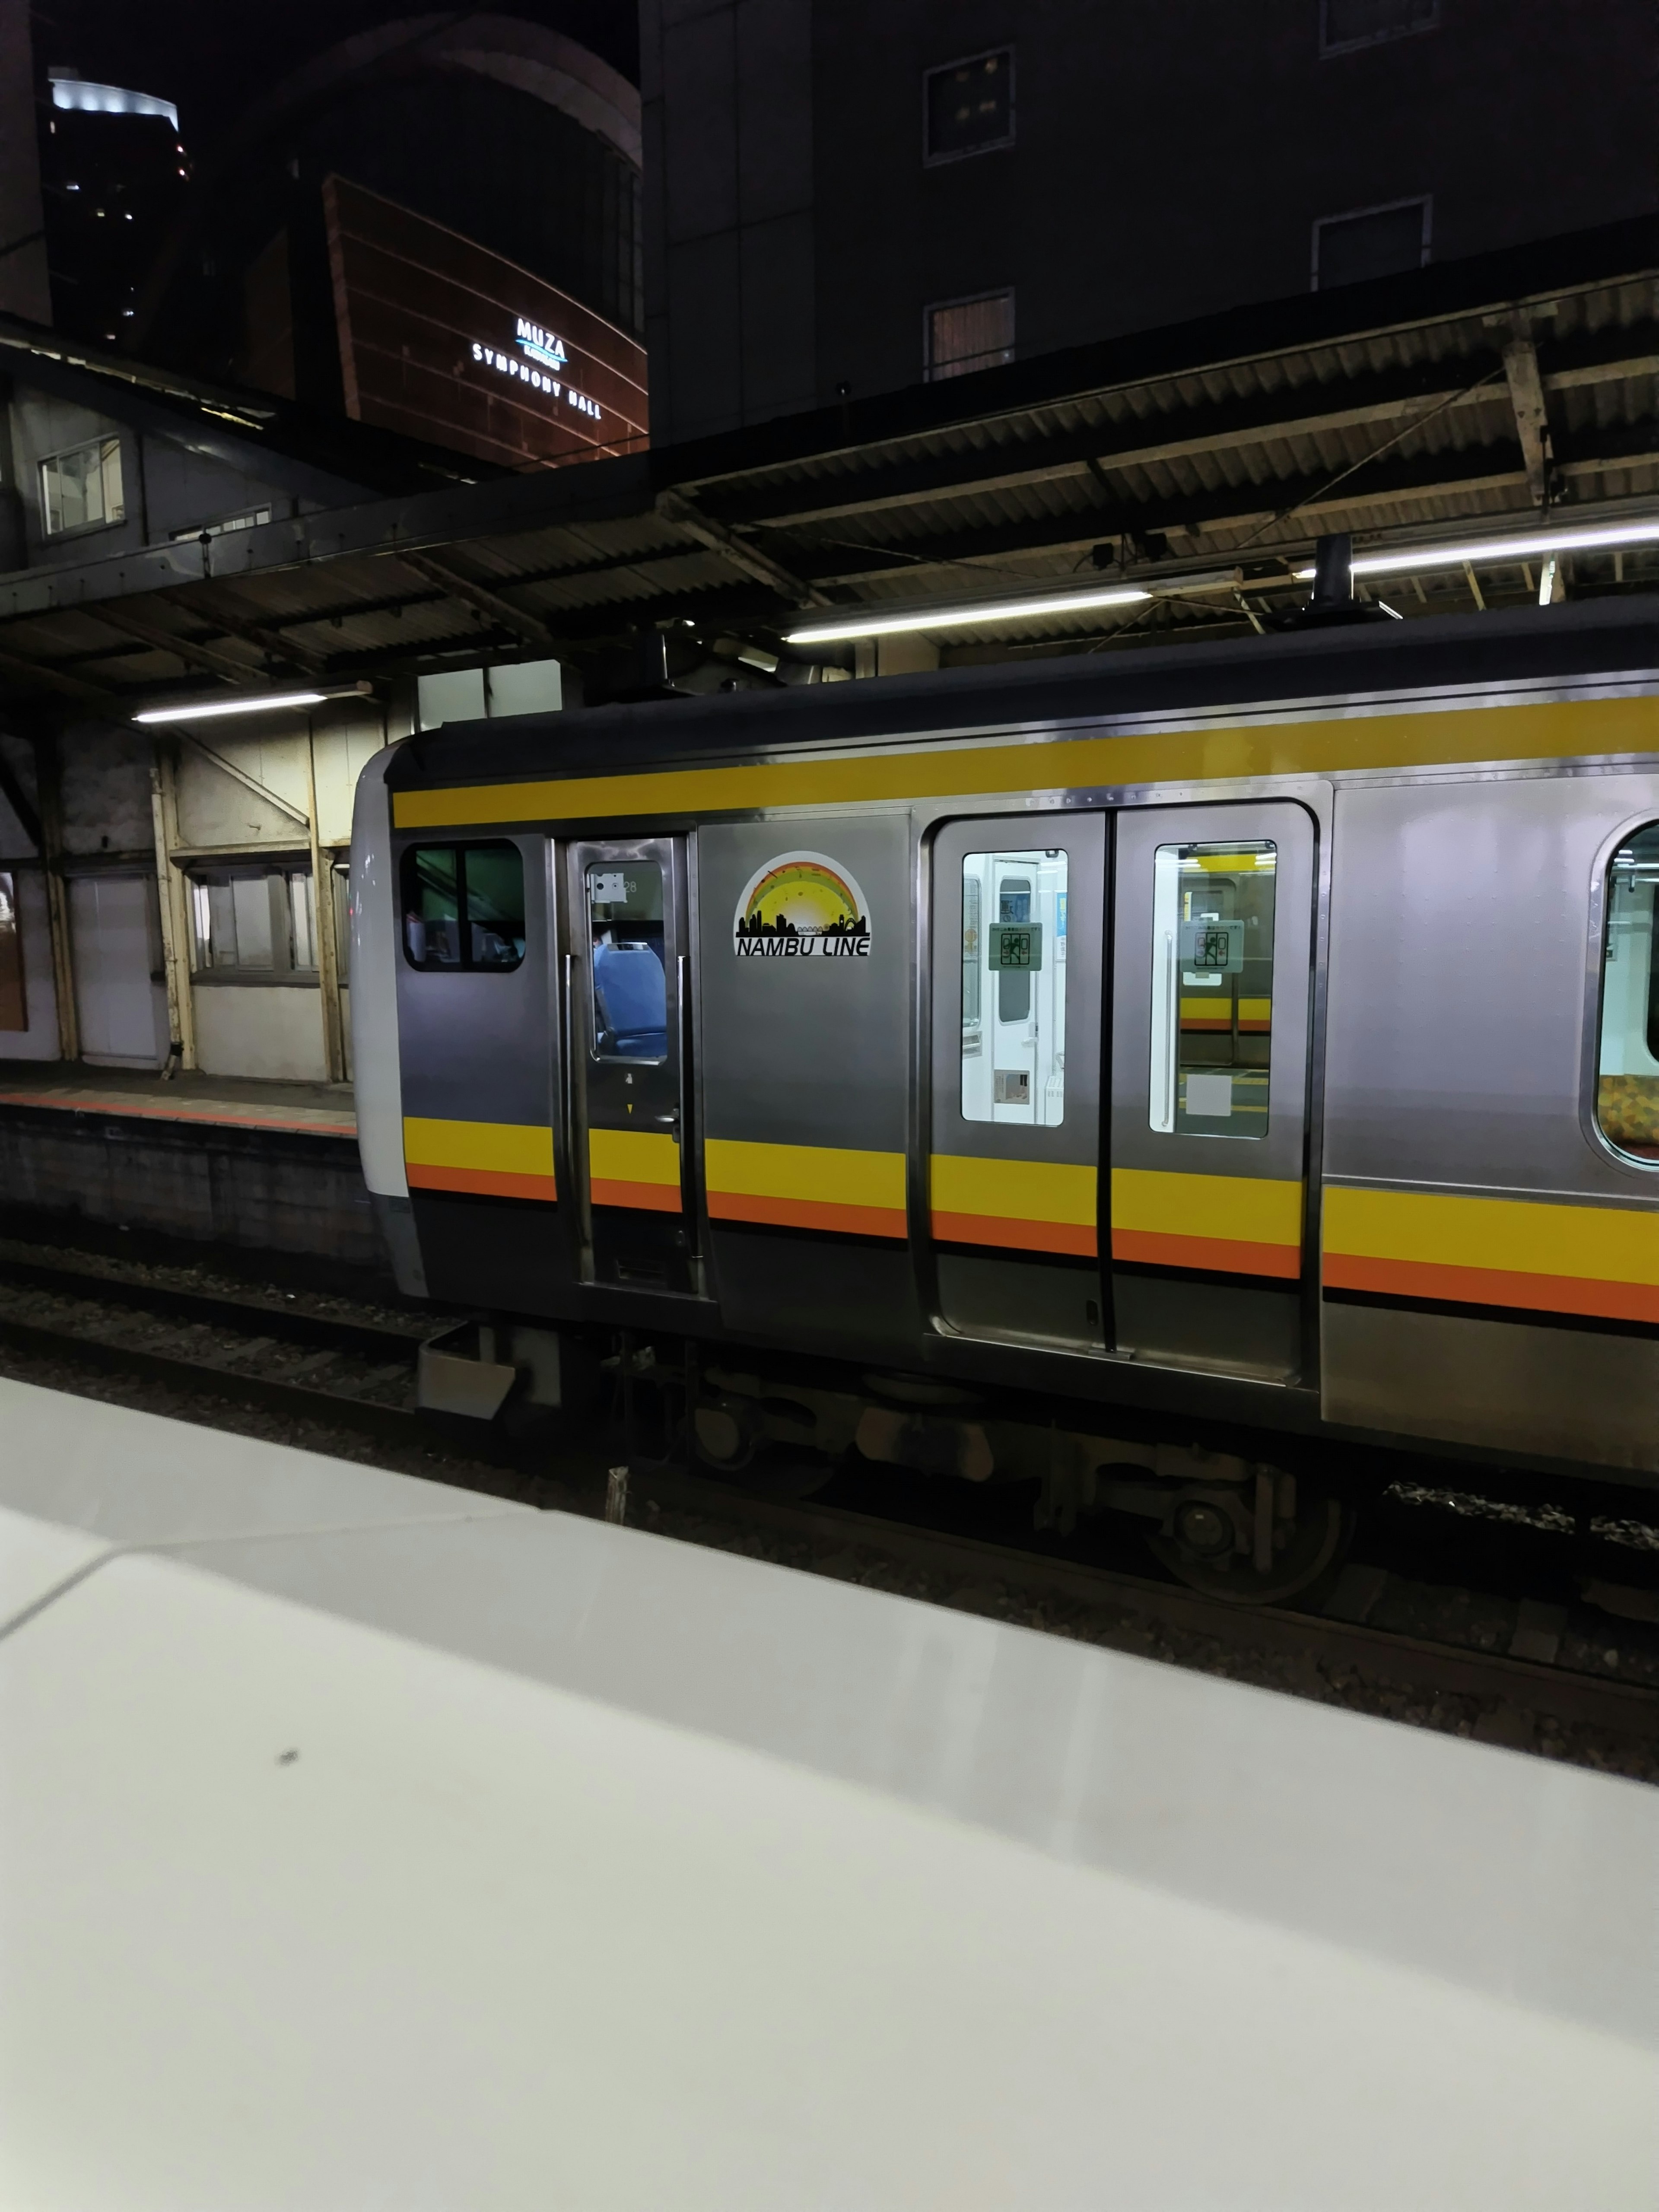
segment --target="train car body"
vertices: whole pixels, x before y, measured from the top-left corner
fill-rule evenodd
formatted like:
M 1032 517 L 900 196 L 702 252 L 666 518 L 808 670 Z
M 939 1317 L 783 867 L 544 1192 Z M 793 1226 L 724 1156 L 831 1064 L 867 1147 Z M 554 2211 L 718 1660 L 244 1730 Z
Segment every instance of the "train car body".
M 1659 818 L 1659 619 L 1651 601 L 1608 601 L 1508 617 L 1358 626 L 1277 639 L 441 728 L 382 755 L 361 785 L 354 849 L 354 1015 L 363 1164 L 405 1287 L 529 1322 L 673 1332 L 702 1344 L 827 1358 L 951 1393 L 994 1389 L 1312 1438 L 1364 1438 L 1650 1480 L 1659 1474 L 1659 994 L 1651 963 Z M 888 1455 L 984 1473 L 971 1423 L 900 1443 Z

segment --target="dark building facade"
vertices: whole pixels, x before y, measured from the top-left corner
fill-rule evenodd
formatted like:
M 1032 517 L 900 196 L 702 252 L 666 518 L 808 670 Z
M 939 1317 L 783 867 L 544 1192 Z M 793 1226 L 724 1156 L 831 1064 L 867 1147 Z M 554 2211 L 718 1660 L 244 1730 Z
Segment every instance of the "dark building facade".
M 1261 302 L 1481 254 L 1654 211 L 1659 173 L 1652 153 L 1659 22 L 1647 0 L 1602 0 L 1573 9 L 1529 0 L 1170 0 L 1143 9 L 1074 0 L 642 0 L 641 62 L 647 161 L 647 271 L 655 435 L 677 441 Z
M 185 200 L 191 170 L 174 103 L 153 92 L 83 79 L 72 65 L 49 65 L 40 137 L 53 326 L 96 344 L 128 343 L 144 277 Z
M 643 346 L 567 295 L 466 239 L 339 177 L 325 179 L 323 194 L 346 412 L 356 419 L 438 442 L 510 469 L 532 468 L 637 449 L 649 441 Z

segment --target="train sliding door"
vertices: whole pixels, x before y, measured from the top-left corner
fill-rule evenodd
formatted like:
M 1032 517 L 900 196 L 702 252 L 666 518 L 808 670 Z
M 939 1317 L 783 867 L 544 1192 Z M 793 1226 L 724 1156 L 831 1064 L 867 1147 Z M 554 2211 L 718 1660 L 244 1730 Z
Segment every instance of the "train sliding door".
M 946 824 L 933 841 L 933 1064 L 929 1197 L 939 1319 L 969 1336 L 1081 1351 L 1105 1349 L 1097 1231 L 1105 833 L 1101 814 L 990 817 Z
M 585 1273 L 596 1283 L 678 1293 L 694 1291 L 694 1220 L 685 1168 L 685 1103 L 690 1093 L 683 1040 L 687 935 L 684 853 L 681 840 L 650 838 L 624 842 L 574 843 L 568 850 L 568 885 L 571 924 L 564 971 L 570 1153 L 580 1187 L 586 1246 Z
M 1115 879 L 1110 1205 L 1112 1297 L 1118 1350 L 1158 1362 L 1267 1379 L 1291 1381 L 1301 1371 L 1303 1243 L 1315 839 L 1313 817 L 1295 802 L 1267 801 L 1216 806 L 1128 810 L 1117 817 Z

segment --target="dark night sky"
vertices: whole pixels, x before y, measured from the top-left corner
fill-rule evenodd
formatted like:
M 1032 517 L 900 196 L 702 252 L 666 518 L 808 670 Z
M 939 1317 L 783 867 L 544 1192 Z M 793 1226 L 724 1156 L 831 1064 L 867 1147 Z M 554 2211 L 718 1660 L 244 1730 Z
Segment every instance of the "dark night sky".
M 174 100 L 179 107 L 181 134 L 193 153 L 204 152 L 216 137 L 220 118 L 233 115 L 312 55 L 365 29 L 395 20 L 484 13 L 516 15 L 578 39 L 635 82 L 639 70 L 635 0 L 490 0 L 483 6 L 442 10 L 410 0 L 34 0 L 36 65 L 70 64 L 87 78 L 115 82 Z

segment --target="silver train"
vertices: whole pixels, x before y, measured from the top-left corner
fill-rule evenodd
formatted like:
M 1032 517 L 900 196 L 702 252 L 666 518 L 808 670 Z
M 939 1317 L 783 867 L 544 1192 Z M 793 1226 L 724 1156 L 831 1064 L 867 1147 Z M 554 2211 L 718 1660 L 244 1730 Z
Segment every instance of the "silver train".
M 1659 1478 L 1659 617 L 1651 601 L 1610 599 L 1531 613 L 1348 628 L 1216 646 L 443 727 L 380 755 L 360 784 L 354 835 L 352 1001 L 362 1165 L 403 1288 L 480 1313 L 471 1338 L 428 1363 L 436 1401 L 490 1412 L 507 1392 L 556 1403 L 579 1346 L 624 1330 L 656 1347 L 695 1347 L 697 1449 L 717 1468 L 780 1444 L 975 1480 L 1037 1480 L 1043 1518 L 1127 1510 L 1187 1581 L 1248 1601 L 1285 1596 L 1325 1571 L 1341 1534 L 1338 1446 L 1430 1449 L 1512 1468 L 1650 1484 Z

